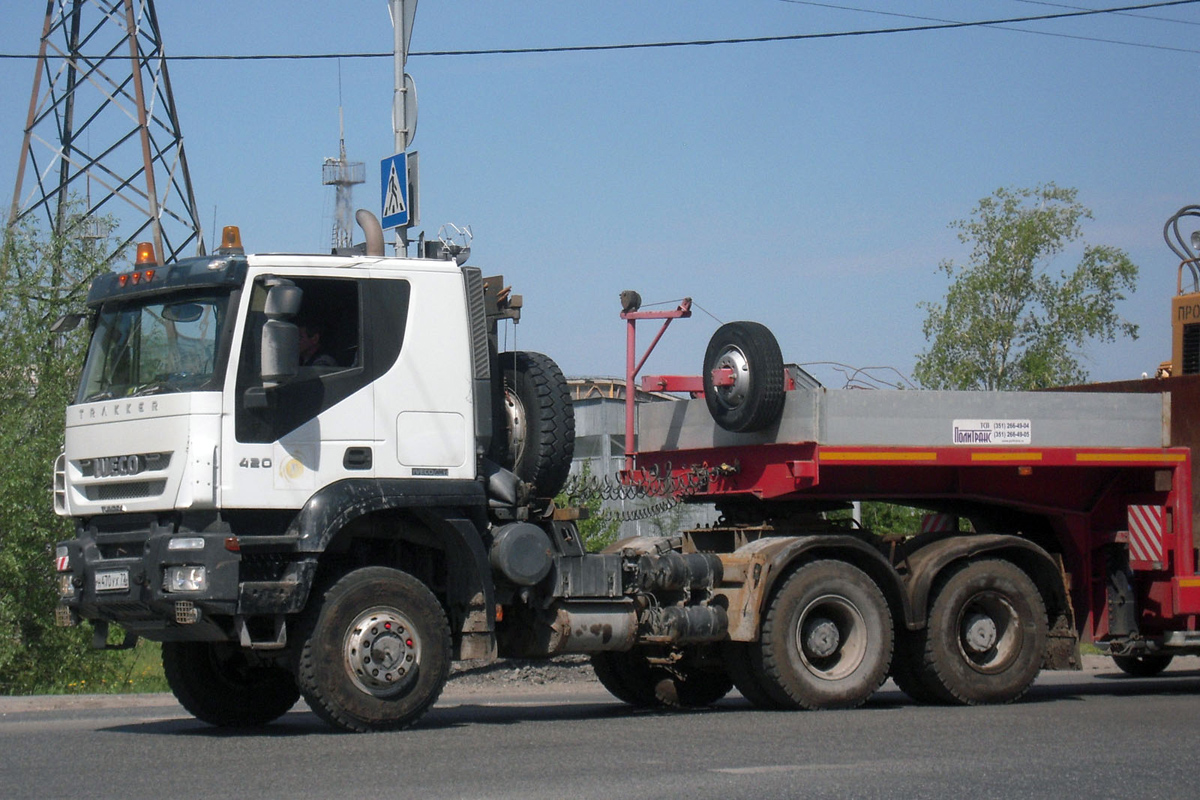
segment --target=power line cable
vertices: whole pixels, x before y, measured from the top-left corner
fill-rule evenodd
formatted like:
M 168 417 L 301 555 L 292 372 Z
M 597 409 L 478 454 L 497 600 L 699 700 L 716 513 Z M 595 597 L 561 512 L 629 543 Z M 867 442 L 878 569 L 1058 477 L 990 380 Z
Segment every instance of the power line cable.
M 1196 21 L 1150 15 L 1119 12 L 1116 15 L 1149 20 L 1196 26 L 1200 24 Z M 1027 4 L 1068 9 L 1083 9 L 1087 7 L 1050 2 L 1043 0 L 1012 0 L 1015 2 L 1021 2 Z
M 1091 42 L 1111 44 L 1149 49 L 1200 54 L 1200 50 L 1080 35 L 1013 27 L 1005 24 L 987 25 L 999 30 Z M 953 24 L 954 20 L 842 5 L 811 0 L 778 0 L 784 3 L 879 15 L 893 17 Z M 1191 24 L 1200 24 L 1188 21 L 1125 13 L 1105 10 L 1115 16 L 1125 16 Z M 1041 5 L 1090 11 L 1094 10 L 1076 6 L 1070 6 L 1054 3 L 1043 3 L 1036 0 L 1017 0 L 1017 2 L 1031 2 Z
M 1168 0 L 1162 2 L 1030 16 L 976 21 L 941 21 L 934 24 L 902 27 L 753 37 L 596 45 L 586 45 L 429 51 L 412 51 L 408 57 L 476 56 L 589 52 L 712 46 L 829 39 L 923 32 L 980 27 L 997 27 L 1009 24 L 1057 20 L 1194 4 L 1200 0 Z M 277 54 L 162 55 L 166 61 L 241 61 L 394 58 L 394 52 L 369 53 Z M 0 59 L 37 59 L 38 55 L 0 53 Z M 1155 45 L 1135 45 L 1178 52 L 1195 53 L 1200 51 Z M 1107 43 L 1128 44 L 1132 43 L 1082 37 L 1070 37 Z M 1060 36 L 1068 35 L 1018 29 L 1024 32 Z

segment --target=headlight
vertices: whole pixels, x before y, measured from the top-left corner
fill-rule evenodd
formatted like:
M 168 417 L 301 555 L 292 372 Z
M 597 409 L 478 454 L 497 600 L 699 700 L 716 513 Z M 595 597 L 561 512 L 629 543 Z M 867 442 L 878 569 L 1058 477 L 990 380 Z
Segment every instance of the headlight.
M 167 568 L 164 572 L 163 591 L 168 592 L 201 592 L 206 590 L 207 586 L 205 566 L 176 566 Z

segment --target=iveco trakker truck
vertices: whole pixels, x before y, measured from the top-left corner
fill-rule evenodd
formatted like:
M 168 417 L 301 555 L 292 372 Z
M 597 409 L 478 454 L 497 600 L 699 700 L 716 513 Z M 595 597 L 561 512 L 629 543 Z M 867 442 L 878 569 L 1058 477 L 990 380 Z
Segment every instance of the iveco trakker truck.
M 628 341 L 625 489 L 685 502 L 715 503 L 722 519 L 709 527 L 621 541 L 600 553 L 585 553 L 576 525 L 578 509 L 555 506 L 573 457 L 573 415 L 563 375 L 545 354 L 497 351 L 497 325 L 521 314 L 520 296 L 435 244 L 421 258 L 385 257 L 378 223 L 360 211 L 368 242 L 362 255 L 247 255 L 230 228 L 217 254 L 160 264 L 145 250 L 131 270 L 97 277 L 86 300 L 91 341 L 76 401 L 66 410 L 65 448 L 54 469 L 54 505 L 76 530 L 55 552 L 62 624 L 90 623 L 102 648 L 112 626 L 161 643 L 166 678 L 185 709 L 214 725 L 262 725 L 284 714 L 301 695 L 322 719 L 351 731 L 390 730 L 411 725 L 438 699 L 453 660 L 591 653 L 598 678 L 616 697 L 636 705 L 705 705 L 736 689 L 762 708 L 843 708 L 863 704 L 890 674 L 919 702 L 996 703 L 1020 698 L 1042 668 L 1077 668 L 1079 637 L 1101 644 L 1132 672 L 1154 672 L 1174 653 L 1196 651 L 1200 592 L 1193 538 L 1191 450 L 1171 445 L 1171 400 L 1160 394 L 873 392 L 827 389 L 784 361 L 773 335 L 755 322 L 730 322 L 713 335 L 699 377 L 649 376 L 645 388 L 681 392 L 680 400 L 635 406 L 636 321 L 688 316 L 688 302 L 671 312 L 641 310 L 635 292 L 621 296 Z M 931 531 L 909 540 L 863 529 L 839 512 L 858 500 L 886 500 L 926 509 Z

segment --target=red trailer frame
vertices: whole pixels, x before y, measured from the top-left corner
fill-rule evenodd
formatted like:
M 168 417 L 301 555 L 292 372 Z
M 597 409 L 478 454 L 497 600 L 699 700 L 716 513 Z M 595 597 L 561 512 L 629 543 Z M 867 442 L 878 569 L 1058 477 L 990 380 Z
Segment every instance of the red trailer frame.
M 641 485 L 653 493 L 668 492 L 687 502 L 715 502 L 720 508 L 743 503 L 780 509 L 870 500 L 891 502 L 973 519 L 977 530 L 1020 534 L 1033 539 L 1058 558 L 1073 608 L 1077 632 L 1084 641 L 1105 642 L 1110 636 L 1109 558 L 1114 549 L 1128 554 L 1141 637 L 1158 637 L 1173 631 L 1195 632 L 1200 606 L 1200 579 L 1197 575 L 1193 517 L 1194 486 L 1190 448 L 1016 447 L 916 447 L 824 446 L 812 440 L 697 449 L 639 450 L 635 443 L 635 391 L 627 388 L 625 483 Z M 631 386 L 671 320 L 690 315 L 690 300 L 671 311 L 622 313 L 627 323 L 627 387 Z M 646 389 L 703 394 L 703 376 L 648 376 L 641 381 Z M 641 360 L 637 360 L 635 325 L 638 318 L 666 320 Z M 1092 391 L 1164 391 L 1171 384 L 1150 382 L 1086 388 Z M 1171 427 L 1183 426 L 1193 416 L 1176 408 Z M 730 377 L 714 370 L 711 382 L 719 386 Z

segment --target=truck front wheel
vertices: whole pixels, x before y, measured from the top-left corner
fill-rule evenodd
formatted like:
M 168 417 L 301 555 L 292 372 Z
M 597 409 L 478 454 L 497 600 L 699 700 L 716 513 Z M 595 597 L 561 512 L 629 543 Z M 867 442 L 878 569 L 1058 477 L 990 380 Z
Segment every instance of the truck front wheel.
M 433 705 L 443 689 L 449 673 L 451 645 L 449 627 L 443 609 L 430 590 L 413 576 L 391 568 L 369 567 L 348 573 L 327 589 L 306 614 L 302 624 L 302 642 L 297 679 L 300 689 L 313 711 L 334 726 L 358 732 L 397 730 L 411 726 Z
M 162 658 L 165 676 L 176 698 L 185 709 L 198 719 L 213 725 L 225 727 L 244 727 L 262 725 L 279 718 L 294 705 L 300 694 L 292 674 L 273 662 L 261 660 L 253 653 L 228 642 L 165 642 L 162 646 Z
M 758 683 L 781 707 L 816 709 L 857 707 L 867 700 L 886 679 L 893 651 L 893 631 L 891 615 L 886 599 L 871 578 L 852 564 L 832 560 L 810 562 L 793 573 L 772 597 L 762 626 L 759 648 L 750 663 L 757 668 Z
M 1039 672 L 1047 644 L 1047 617 L 1044 602 L 1036 586 L 1026 573 L 1009 561 L 985 560 L 967 564 L 951 575 L 938 592 L 929 614 L 924 653 L 926 684 L 944 701 L 971 705 L 1013 702 L 1025 693 Z

